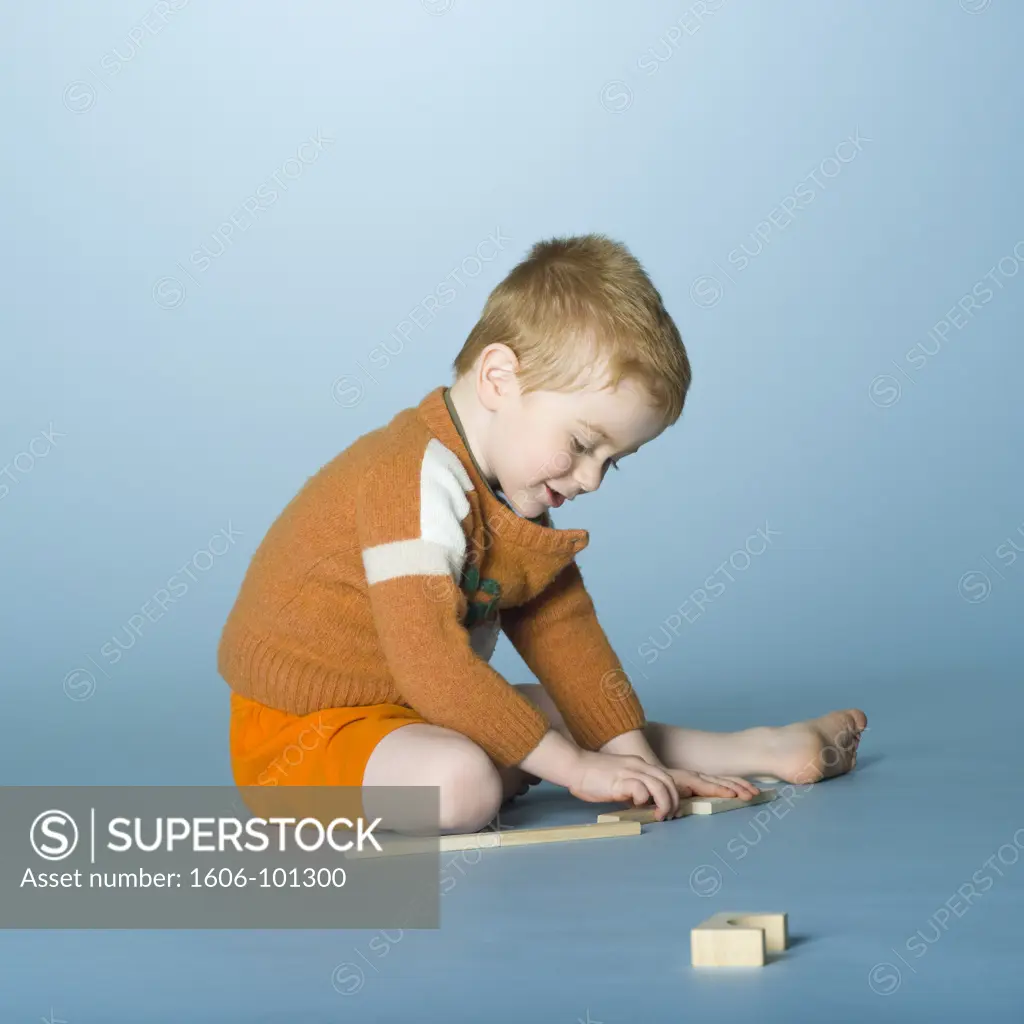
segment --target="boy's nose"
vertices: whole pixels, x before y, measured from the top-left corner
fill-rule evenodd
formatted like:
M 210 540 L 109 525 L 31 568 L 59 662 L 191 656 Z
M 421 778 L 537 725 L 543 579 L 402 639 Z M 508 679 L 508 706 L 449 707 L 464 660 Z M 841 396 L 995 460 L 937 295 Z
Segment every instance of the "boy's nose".
M 579 472 L 575 475 L 573 481 L 573 487 L 568 493 L 575 496 L 581 493 L 588 493 L 594 491 L 600 486 L 601 480 L 600 474 L 588 473 Z
M 574 474 L 576 485 L 576 490 L 582 492 L 594 492 L 600 487 L 607 469 L 607 464 L 601 466 L 593 465 L 587 465 L 579 467 Z

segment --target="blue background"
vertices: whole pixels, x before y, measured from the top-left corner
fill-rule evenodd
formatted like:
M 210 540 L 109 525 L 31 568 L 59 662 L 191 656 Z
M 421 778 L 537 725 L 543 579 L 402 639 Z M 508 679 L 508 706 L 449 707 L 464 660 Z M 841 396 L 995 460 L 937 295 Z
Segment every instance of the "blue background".
M 1024 866 L 1010 867 L 886 994 L 873 991 L 868 972 L 893 954 L 1020 826 L 1020 655 L 1024 552 L 1020 326 L 1024 309 L 1024 151 L 1020 140 L 1022 11 L 1008 0 L 669 4 L 432 2 L 155 5 L 109 0 L 100 5 L 7 5 L 0 15 L 5 263 L 0 362 L 0 610 L 6 731 L 0 753 L 4 784 L 229 784 L 226 687 L 215 671 L 215 643 L 255 546 L 302 483 L 343 448 L 440 384 L 490 290 L 539 238 L 598 231 L 625 242 L 647 268 L 684 336 L 695 380 L 681 421 L 610 475 L 597 495 L 556 512 L 555 525 L 592 531 L 580 563 L 608 634 L 630 669 L 650 717 L 717 730 L 780 723 L 856 704 L 870 716 L 857 772 L 814 789 L 713 899 L 698 895 L 685 879 L 752 818 L 752 811 L 675 824 L 648 838 L 648 858 L 621 844 L 492 854 L 446 898 L 441 932 L 408 934 L 353 997 L 332 988 L 331 971 L 370 943 L 367 933 L 14 933 L 1 937 L 3 1020 L 129 1021 L 430 1020 L 675 1021 L 681 1008 L 793 1020 L 826 1000 L 834 1020 L 959 1019 L 967 1012 L 1024 1009 L 1018 953 Z M 788 909 L 798 942 L 783 963 L 728 981 L 688 969 L 688 928 L 720 909 Z M 594 810 L 543 786 L 509 818 L 519 824 L 592 819 Z M 178 597 L 112 664 L 109 644 L 126 632 L 173 577 Z M 512 682 L 531 678 L 505 640 L 493 662 Z M 690 597 L 713 573 L 724 588 L 697 614 Z M 763 555 L 739 556 L 759 528 L 776 532 Z M 197 557 L 223 529 L 238 535 L 221 555 Z M 491 234 L 504 239 L 493 260 L 471 259 Z M 968 316 L 954 310 L 966 294 L 979 300 Z M 441 297 L 428 321 L 421 299 Z

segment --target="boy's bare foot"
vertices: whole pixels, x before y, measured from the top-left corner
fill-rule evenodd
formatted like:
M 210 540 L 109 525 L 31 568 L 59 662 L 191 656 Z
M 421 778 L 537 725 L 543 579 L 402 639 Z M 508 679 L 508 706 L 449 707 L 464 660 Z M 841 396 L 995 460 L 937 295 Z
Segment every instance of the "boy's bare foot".
M 765 763 L 765 770 L 790 783 L 803 784 L 812 783 L 848 772 L 855 766 L 860 735 L 867 725 L 866 715 L 859 708 L 832 712 L 817 718 L 780 727 L 765 727 L 763 752 Z

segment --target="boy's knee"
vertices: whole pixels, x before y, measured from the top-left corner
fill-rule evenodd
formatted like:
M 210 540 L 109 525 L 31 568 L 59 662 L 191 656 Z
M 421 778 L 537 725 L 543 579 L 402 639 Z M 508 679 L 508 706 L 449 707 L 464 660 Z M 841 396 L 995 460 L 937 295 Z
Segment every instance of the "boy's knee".
M 503 799 L 503 781 L 498 769 L 485 751 L 470 740 L 466 739 L 455 744 L 445 759 L 438 783 L 440 787 L 440 817 L 439 826 L 442 832 L 459 833 L 476 831 L 487 825 L 497 814 Z

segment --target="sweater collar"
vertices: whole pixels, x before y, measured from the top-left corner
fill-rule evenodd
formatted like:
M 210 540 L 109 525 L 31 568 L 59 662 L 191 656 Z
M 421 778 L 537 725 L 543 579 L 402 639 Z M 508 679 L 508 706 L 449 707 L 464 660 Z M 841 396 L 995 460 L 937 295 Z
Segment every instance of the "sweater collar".
M 557 530 L 551 525 L 550 510 L 546 509 L 539 521 L 522 517 L 500 500 L 484 478 L 445 401 L 446 386 L 438 386 L 427 393 L 418 406 L 419 414 L 430 430 L 442 443 L 456 454 L 466 469 L 478 495 L 485 522 L 491 524 L 495 534 L 518 545 L 549 553 L 563 553 L 571 555 L 584 549 L 589 543 L 589 531 L 582 529 Z

